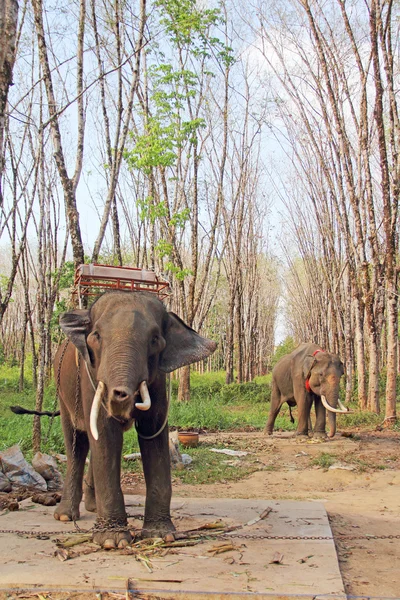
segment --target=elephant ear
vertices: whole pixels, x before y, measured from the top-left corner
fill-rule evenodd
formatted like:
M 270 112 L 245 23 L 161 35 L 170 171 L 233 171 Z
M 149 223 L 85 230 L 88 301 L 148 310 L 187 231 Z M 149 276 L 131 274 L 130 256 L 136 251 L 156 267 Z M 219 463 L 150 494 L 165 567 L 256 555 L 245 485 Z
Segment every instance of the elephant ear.
M 166 331 L 164 335 L 166 346 L 160 357 L 159 368 L 165 372 L 170 372 L 176 369 L 204 359 L 214 352 L 217 346 L 215 342 L 201 336 L 191 328 L 186 325 L 178 316 L 171 312 L 168 315 L 168 321 Z
M 91 321 L 88 310 L 80 309 L 61 314 L 59 322 L 61 329 L 78 350 L 84 359 L 88 364 L 92 364 L 90 358 L 86 342 L 86 338 L 90 329 Z
M 312 355 L 306 355 L 304 360 L 303 363 L 303 375 L 304 379 L 306 379 L 310 372 L 311 367 L 312 367 L 316 360 L 314 356 Z

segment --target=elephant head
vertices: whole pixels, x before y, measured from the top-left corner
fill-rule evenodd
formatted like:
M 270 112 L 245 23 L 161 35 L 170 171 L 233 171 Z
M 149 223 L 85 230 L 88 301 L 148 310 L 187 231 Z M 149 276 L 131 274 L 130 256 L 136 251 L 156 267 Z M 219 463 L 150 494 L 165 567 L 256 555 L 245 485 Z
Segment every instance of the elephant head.
M 348 412 L 339 399 L 339 393 L 340 379 L 344 372 L 344 368 L 339 356 L 328 352 L 318 351 L 312 355 L 307 355 L 306 359 L 303 366 L 303 372 L 306 388 L 321 398 L 322 403 L 328 412 L 328 419 L 330 428 L 329 437 L 333 437 L 336 432 L 336 414 Z
M 208 357 L 216 349 L 216 343 L 199 335 L 172 312 L 167 312 L 163 304 L 154 294 L 147 292 L 129 292 L 115 291 L 103 294 L 88 310 L 75 310 L 63 314 L 60 319 L 61 328 L 80 353 L 87 364 L 92 380 L 96 382 L 97 389 L 92 403 L 90 419 L 90 427 L 93 438 L 98 440 L 97 419 L 102 402 L 105 406 L 109 415 L 127 422 L 139 416 L 138 411 L 150 410 L 151 401 L 148 389 L 156 378 L 158 371 L 170 372 L 178 368 Z

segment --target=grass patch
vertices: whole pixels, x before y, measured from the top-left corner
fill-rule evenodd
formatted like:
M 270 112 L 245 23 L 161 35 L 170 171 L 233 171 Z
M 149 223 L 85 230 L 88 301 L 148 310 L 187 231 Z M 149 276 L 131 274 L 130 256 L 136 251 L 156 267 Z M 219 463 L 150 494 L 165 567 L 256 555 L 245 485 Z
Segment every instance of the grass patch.
M 251 462 L 247 459 L 237 459 L 221 454 L 211 452 L 210 448 L 220 446 L 208 444 L 202 444 L 195 448 L 180 449 L 192 457 L 193 462 L 182 471 L 173 471 L 174 478 L 185 484 L 200 484 L 220 482 L 236 481 L 244 478 L 259 469 L 259 464 Z
M 349 408 L 355 412 L 347 415 L 345 414 L 338 416 L 337 421 L 337 426 L 342 428 L 363 427 L 375 427 L 380 424 L 384 420 L 382 414 L 378 415 L 377 414 L 364 411 L 360 410 L 357 405 L 349 405 Z
M 211 452 L 210 449 L 214 447 L 218 448 L 223 446 L 216 444 L 208 444 L 203 442 L 196 448 L 179 448 L 182 453 L 189 454 L 192 458 L 192 463 L 188 465 L 182 470 L 172 469 L 172 479 L 177 482 L 191 485 L 235 481 L 242 479 L 260 468 L 258 463 L 252 461 L 249 457 L 238 459 L 222 454 Z M 123 470 L 140 474 L 143 474 L 142 462 L 139 460 L 127 462 L 123 462 Z
M 335 455 L 326 452 L 322 452 L 316 457 L 312 459 L 311 464 L 311 465 L 316 466 L 323 467 L 321 468 L 327 469 L 336 462 L 337 459 Z
M 171 426 L 186 429 L 205 429 L 210 431 L 248 429 L 260 429 L 264 427 L 268 413 L 271 388 L 270 375 L 256 381 L 240 384 L 233 383 L 228 385 L 224 383 L 225 374 L 221 372 L 201 375 L 193 372 L 191 380 L 191 400 L 187 403 L 177 403 L 178 384 L 177 380 L 172 380 L 172 397 L 169 422 Z
M 16 415 L 10 411 L 10 406 L 18 404 L 27 408 L 34 408 L 36 392 L 32 385 L 31 379 L 26 378 L 23 392 L 18 392 L 19 382 L 19 369 L 15 366 L 2 365 L 0 369 L 0 451 L 17 443 L 28 460 L 32 459 L 32 436 L 33 416 L 27 415 Z M 41 421 L 42 437 L 42 451 L 48 453 L 65 453 L 64 441 L 59 417 L 52 419 L 43 416 Z M 52 381 L 46 388 L 44 396 L 44 410 L 53 410 L 55 406 L 55 386 Z

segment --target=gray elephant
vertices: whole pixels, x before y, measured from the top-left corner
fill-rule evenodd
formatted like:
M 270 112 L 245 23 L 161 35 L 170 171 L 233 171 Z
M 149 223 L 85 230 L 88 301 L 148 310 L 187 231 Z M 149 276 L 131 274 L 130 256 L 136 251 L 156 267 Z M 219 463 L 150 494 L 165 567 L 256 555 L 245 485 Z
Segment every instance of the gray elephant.
M 55 518 L 62 521 L 77 520 L 79 515 L 85 461 L 90 447 L 90 465 L 85 481 L 85 505 L 88 510 L 97 511 L 95 541 L 106 548 L 124 547 L 131 541 L 120 480 L 121 457 L 124 432 L 136 421 L 146 486 L 146 496 L 143 535 L 159 536 L 175 529 L 170 516 L 171 485 L 167 418 L 166 373 L 207 357 L 216 349 L 216 343 L 199 335 L 171 312 L 167 312 L 161 301 L 153 293 L 112 291 L 104 294 L 87 310 L 76 310 L 62 314 L 60 324 L 68 339 L 59 349 L 55 358 L 55 376 L 58 381 L 61 416 L 67 455 L 67 470 L 62 499 L 54 514 Z
M 314 436 L 326 437 L 326 411 L 328 411 L 330 429 L 329 436 L 333 437 L 336 432 L 336 414 L 349 412 L 339 399 L 339 391 L 340 379 L 344 372 L 343 365 L 338 355 L 323 351 L 318 345 L 314 344 L 303 343 L 291 353 L 281 358 L 275 366 L 272 372 L 272 385 L 271 402 L 269 414 L 265 429 L 266 434 L 272 434 L 276 418 L 283 403 L 287 402 L 289 407 L 298 406 L 298 418 L 297 435 L 308 435 L 311 421 L 310 414 L 313 401 L 315 405 L 316 419 L 314 430 Z

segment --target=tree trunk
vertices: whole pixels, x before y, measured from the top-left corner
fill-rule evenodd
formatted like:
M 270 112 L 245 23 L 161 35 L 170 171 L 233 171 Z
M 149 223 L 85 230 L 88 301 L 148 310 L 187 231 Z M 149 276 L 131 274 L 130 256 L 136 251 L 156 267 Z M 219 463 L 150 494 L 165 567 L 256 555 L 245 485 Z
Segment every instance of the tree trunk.
M 358 298 L 354 298 L 355 322 L 356 353 L 357 372 L 358 404 L 362 410 L 367 410 L 367 399 L 366 378 L 365 359 L 364 336 L 364 322 L 363 311 Z
M 388 282 L 387 297 L 387 369 L 386 392 L 386 403 L 385 420 L 395 421 L 396 417 L 396 392 L 397 370 L 398 327 L 398 311 L 397 288 L 397 278 L 395 274 L 392 280 Z
M 178 395 L 178 399 L 177 397 L 178 402 L 188 402 L 190 399 L 190 365 L 186 365 L 188 366 L 182 367 L 179 371 L 179 378 Z
M 226 376 L 225 383 L 228 384 L 232 383 L 234 379 L 233 367 L 234 359 L 234 295 L 231 290 L 229 299 L 228 312 L 227 332 L 226 347 L 226 357 L 225 362 Z
M 345 397 L 346 403 L 350 402 L 352 398 L 353 382 L 353 348 L 351 330 L 351 290 L 350 277 L 347 278 L 346 293 L 345 318 L 345 353 L 346 375 L 346 392 Z
M 242 310 L 242 295 L 241 290 L 240 273 L 239 278 L 236 288 L 236 299 L 235 322 L 234 333 L 235 331 L 235 342 L 234 344 L 236 352 L 236 361 L 237 383 L 241 383 L 244 381 L 243 370 L 243 333 Z
M 4 133 L 6 120 L 5 115 L 9 88 L 12 83 L 12 76 L 15 58 L 16 39 L 18 18 L 18 0 L 3 0 L 0 4 L 0 37 L 1 41 L 0 48 L 0 206 L 2 206 L 3 201 L 1 184 L 4 166 Z
M 43 71 L 43 78 L 46 90 L 50 119 L 50 125 L 54 149 L 54 156 L 63 190 L 68 224 L 72 246 L 74 263 L 75 267 L 84 262 L 84 253 L 75 194 L 81 170 L 77 170 L 73 179 L 69 178 L 67 171 L 65 156 L 62 144 L 61 134 L 52 77 L 52 73 L 49 61 L 43 21 L 43 7 L 42 0 L 32 0 L 36 30 L 38 42 L 40 63 Z M 77 163 L 81 162 L 81 158 L 83 154 L 83 133 L 82 140 L 78 147 Z
M 371 328 L 369 334 L 370 334 L 369 355 L 369 368 L 368 391 L 368 409 L 376 414 L 380 414 L 379 393 L 379 360 L 378 337 L 375 329 Z

